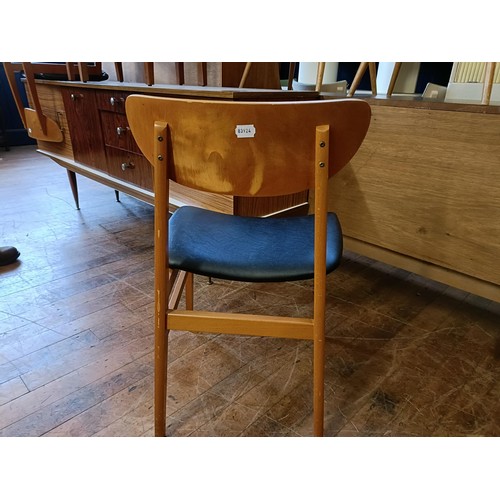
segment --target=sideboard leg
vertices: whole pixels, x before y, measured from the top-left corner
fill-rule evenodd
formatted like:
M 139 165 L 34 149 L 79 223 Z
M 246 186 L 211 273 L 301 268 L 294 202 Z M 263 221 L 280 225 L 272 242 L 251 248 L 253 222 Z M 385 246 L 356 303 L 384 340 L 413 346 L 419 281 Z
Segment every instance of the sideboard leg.
M 79 211 L 80 208 L 79 203 L 78 189 L 77 184 L 76 173 L 68 169 L 67 168 L 67 172 L 70 185 L 73 195 L 76 207 Z

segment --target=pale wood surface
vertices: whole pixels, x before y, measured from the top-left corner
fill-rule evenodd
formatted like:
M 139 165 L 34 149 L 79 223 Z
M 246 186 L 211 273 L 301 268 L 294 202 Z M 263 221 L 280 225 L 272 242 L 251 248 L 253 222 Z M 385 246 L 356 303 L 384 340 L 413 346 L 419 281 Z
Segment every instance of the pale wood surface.
M 26 107 L 25 112 L 26 123 L 28 134 L 32 138 L 50 142 L 61 143 L 63 140 L 62 132 L 58 123 L 44 116 L 42 122 L 40 119 L 40 115 L 34 110 Z
M 421 263 L 422 273 L 426 273 L 425 262 L 455 272 L 456 281 L 448 282 L 459 287 L 459 275 L 464 274 L 463 287 L 475 293 L 484 293 L 484 289 L 467 280 L 468 276 L 491 284 L 487 297 L 500 301 L 500 268 L 498 264 L 500 253 L 500 172 L 498 160 L 500 156 L 500 123 L 497 115 L 395 107 L 385 104 L 381 106 L 372 105 L 373 119 L 365 141 L 353 160 L 331 183 L 331 208 L 337 211 L 341 217 L 345 236 L 373 246 L 375 252 L 380 248 L 395 252 L 394 259 L 387 262 L 397 265 L 399 255 L 411 257 Z
M 221 313 L 209 311 L 187 311 L 176 311 L 168 313 L 168 326 L 173 330 L 189 330 L 195 332 L 222 333 L 227 334 L 241 334 L 245 335 L 313 340 L 313 321 L 309 318 L 293 318 L 279 317 L 267 315 L 245 314 Z
M 0 152 L 0 245 L 16 245 L 22 253 L 18 265 L 0 267 L 0 436 L 152 436 L 153 338 L 153 207 L 125 195 L 116 203 L 113 190 L 80 176 L 82 210 L 76 211 L 63 169 L 28 146 Z M 340 268 L 327 279 L 327 328 L 325 385 L 325 436 L 500 436 L 500 385 L 500 310 L 497 304 L 348 252 Z M 312 425 L 311 376 L 312 372 L 310 344 L 293 340 L 192 334 L 172 331 L 168 364 L 172 374 L 168 435 L 181 436 L 310 436 Z M 247 313 L 292 312 L 304 317 L 311 309 L 311 288 L 301 281 L 293 288 L 249 286 L 215 280 L 212 286 L 197 277 L 195 302 L 224 311 L 229 305 Z M 215 368 L 208 373 L 205 368 L 208 363 Z

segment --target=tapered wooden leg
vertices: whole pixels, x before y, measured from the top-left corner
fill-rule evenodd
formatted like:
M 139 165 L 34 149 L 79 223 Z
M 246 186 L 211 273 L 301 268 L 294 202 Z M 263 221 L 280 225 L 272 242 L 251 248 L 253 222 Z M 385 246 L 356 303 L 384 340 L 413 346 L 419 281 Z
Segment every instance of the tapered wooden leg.
M 397 79 L 401 68 L 402 63 L 400 62 L 396 62 L 392 73 L 390 82 L 388 87 L 387 94 L 388 97 L 392 96 Z
M 349 91 L 348 96 L 351 97 L 354 95 L 368 66 L 368 62 L 361 62 L 359 67 L 354 78 Z
M 313 395 L 313 407 L 314 429 L 314 436 L 319 437 L 323 436 L 324 430 L 324 363 L 325 361 L 324 338 L 314 341 L 313 378 Z
M 193 310 L 194 304 L 194 277 L 192 273 L 187 273 L 186 281 L 185 286 L 185 292 L 186 310 Z
M 316 128 L 315 180 L 315 200 L 314 204 L 315 222 L 315 237 L 314 288 L 314 305 L 313 336 L 314 342 L 313 371 L 313 396 L 314 436 L 322 436 L 324 429 L 324 390 L 325 328 L 326 274 L 326 261 L 327 209 L 330 130 L 329 126 L 324 125 Z
M 372 95 L 376 96 L 377 94 L 376 73 L 376 64 L 375 62 L 372 62 L 368 63 L 369 67 L 369 71 L 370 81 L 371 85 Z
M 155 362 L 154 385 L 154 409 L 155 431 L 155 436 L 163 438 L 166 434 L 166 400 L 167 378 L 168 341 L 168 331 L 161 332 L 157 330 L 155 333 Z
M 489 105 L 493 86 L 494 75 L 497 62 L 487 62 L 486 64 L 484 84 L 483 87 L 482 100 L 480 104 Z
M 155 436 L 162 437 L 166 435 L 166 411 L 167 379 L 168 343 L 168 312 L 157 298 L 156 305 L 159 309 L 159 314 L 157 317 L 155 329 L 155 398 L 154 402 L 155 424 Z M 168 269 L 168 286 L 164 289 L 169 291 L 168 304 L 168 309 L 176 309 L 180 300 L 183 289 L 186 289 L 186 302 L 187 306 L 191 303 L 191 310 L 193 302 L 192 298 L 193 292 L 193 274 L 182 271 L 172 270 Z
M 171 287 L 171 280 L 175 279 L 177 273 L 169 272 L 167 267 L 168 257 L 167 247 L 168 243 L 168 214 L 169 186 L 165 161 L 167 154 L 166 139 L 167 124 L 163 122 L 154 122 L 154 179 L 155 203 L 154 236 L 155 304 L 155 342 L 154 365 L 155 369 L 154 392 L 155 436 L 166 436 L 166 401 L 168 338 L 167 319 L 169 298 Z
M 315 89 L 317 93 L 318 92 L 322 90 L 321 89 L 324 77 L 324 73 L 326 64 L 325 62 L 320 62 L 318 63 L 317 76 Z
M 78 192 L 77 181 L 75 172 L 71 171 L 72 170 L 67 169 L 67 173 L 70 185 L 75 203 L 76 207 L 78 210 L 80 209 L 79 204 L 79 197 Z
M 296 62 L 290 62 L 289 73 L 288 78 L 288 82 L 287 89 L 289 90 L 293 90 L 293 82 L 295 71 L 296 66 Z
M 252 66 L 252 62 L 246 62 L 246 63 L 242 77 L 239 84 L 239 88 L 243 88 L 244 87 L 249 74 Z

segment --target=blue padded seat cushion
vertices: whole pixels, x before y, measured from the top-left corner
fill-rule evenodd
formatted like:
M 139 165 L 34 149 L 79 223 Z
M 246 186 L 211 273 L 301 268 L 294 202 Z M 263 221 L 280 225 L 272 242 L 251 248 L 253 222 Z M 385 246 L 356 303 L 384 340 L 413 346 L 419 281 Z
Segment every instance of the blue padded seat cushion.
M 169 264 L 171 268 L 183 270 L 197 274 L 223 279 L 253 282 L 272 282 L 308 279 L 313 277 L 314 261 L 314 215 L 279 218 L 260 218 L 236 216 L 214 212 L 189 206 L 185 206 L 176 210 L 169 220 Z M 328 213 L 327 246 L 327 273 L 331 272 L 339 265 L 342 253 L 342 232 L 337 216 L 333 213 Z

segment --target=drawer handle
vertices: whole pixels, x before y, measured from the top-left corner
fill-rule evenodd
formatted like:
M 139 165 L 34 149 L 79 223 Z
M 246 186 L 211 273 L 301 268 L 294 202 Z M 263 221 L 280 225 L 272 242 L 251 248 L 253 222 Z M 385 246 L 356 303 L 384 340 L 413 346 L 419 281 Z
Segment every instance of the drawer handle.
M 72 101 L 76 101 L 78 99 L 83 98 L 83 94 L 77 94 L 73 93 L 69 95 L 71 96 L 70 97 Z
M 135 164 L 132 162 L 125 162 L 121 164 L 121 167 L 122 171 L 126 171 L 128 169 L 133 169 L 135 168 Z
M 110 100 L 110 104 L 113 106 L 123 103 L 124 99 L 123 98 L 119 98 L 111 97 Z
M 124 127 L 117 127 L 116 131 L 118 136 L 120 136 L 126 133 L 128 129 Z

